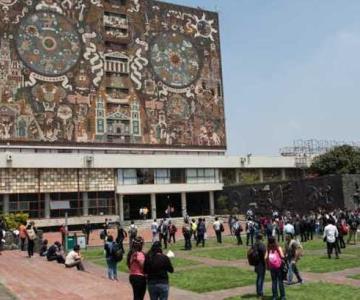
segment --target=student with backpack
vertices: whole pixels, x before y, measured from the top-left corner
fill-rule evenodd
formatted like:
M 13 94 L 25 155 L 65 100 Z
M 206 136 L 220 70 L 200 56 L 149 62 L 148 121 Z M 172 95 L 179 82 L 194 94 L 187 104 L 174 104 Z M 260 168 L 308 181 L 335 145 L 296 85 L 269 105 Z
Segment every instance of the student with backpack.
M 291 235 L 286 235 L 285 240 L 286 238 L 285 250 L 286 260 L 288 264 L 288 268 L 287 281 L 288 284 L 292 284 L 293 276 L 294 273 L 297 279 L 297 283 L 302 284 L 303 280 L 301 276 L 297 267 L 297 262 L 300 258 L 301 255 L 302 257 L 302 247 L 299 241 L 295 239 L 293 239 Z
M 217 240 L 217 242 L 221 244 L 222 242 L 222 232 L 224 232 L 224 227 L 222 223 L 218 220 L 218 217 L 215 217 L 215 220 L 213 224 L 213 228 L 215 232 Z
M 263 242 L 263 235 L 259 233 L 256 237 L 256 241 L 254 245 L 250 248 L 247 255 L 249 264 L 253 266 L 254 266 L 254 270 L 257 275 L 256 280 L 256 292 L 258 297 L 263 297 L 264 294 L 263 291 L 264 282 L 266 270 L 265 257 L 266 251 L 266 247 L 264 243 Z
M 146 292 L 146 279 L 144 271 L 145 255 L 143 249 L 144 241 L 142 237 L 137 237 L 133 240 L 131 248 L 127 256 L 127 265 L 129 269 L 129 274 L 130 272 L 129 279 L 130 283 L 133 289 L 133 300 L 143 300 Z
M 109 235 L 106 242 L 104 246 L 106 256 L 106 260 L 108 268 L 108 278 L 111 280 L 118 280 L 117 275 L 117 264 L 122 260 L 123 256 L 123 252 L 120 245 L 115 242 L 114 243 L 113 236 Z
M 37 237 L 37 230 L 33 221 L 32 221 L 27 225 L 26 230 L 26 234 L 28 242 L 27 248 L 28 252 L 28 257 L 31 258 L 34 254 L 34 244 L 35 240 Z
M 134 221 L 131 221 L 131 223 L 129 227 L 128 233 L 129 239 L 129 247 L 132 248 L 132 243 L 135 239 L 137 236 L 137 231 L 138 233 L 137 227 L 134 223 Z
M 197 239 L 196 246 L 198 247 L 201 242 L 203 248 L 204 246 L 205 248 L 205 239 L 206 229 L 205 218 L 203 219 L 199 218 L 198 220 L 197 229 Z
M 272 286 L 272 295 L 273 299 L 278 299 L 278 289 L 280 293 L 281 300 L 286 300 L 284 285 L 283 280 L 283 268 L 282 270 L 283 264 L 284 254 L 282 249 L 277 243 L 275 238 L 271 236 L 268 239 L 268 244 L 266 253 L 265 258 L 266 261 L 271 274 Z
M 237 245 L 242 245 L 243 243 L 241 237 L 241 233 L 243 230 L 242 226 L 239 220 L 235 217 L 235 223 L 233 223 L 233 225 L 232 230 L 237 240 Z

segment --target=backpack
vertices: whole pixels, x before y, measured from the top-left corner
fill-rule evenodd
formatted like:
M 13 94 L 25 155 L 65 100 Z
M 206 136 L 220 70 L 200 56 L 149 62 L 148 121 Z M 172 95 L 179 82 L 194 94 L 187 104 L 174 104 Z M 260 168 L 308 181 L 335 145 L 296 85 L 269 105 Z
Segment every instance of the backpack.
M 29 240 L 35 240 L 37 236 L 36 235 L 35 230 L 32 228 L 26 230 Z
M 105 240 L 106 236 L 106 230 L 102 230 L 100 233 L 100 238 L 101 240 Z
M 123 251 L 118 243 L 113 243 L 111 247 L 110 255 L 111 255 L 112 260 L 116 262 L 120 262 L 123 258 Z
M 247 257 L 249 265 L 253 266 L 257 266 L 260 262 L 260 257 L 257 245 L 253 245 L 248 251 L 247 253 Z
M 343 235 L 347 235 L 349 230 L 346 224 L 344 223 L 345 224 L 341 224 L 340 230 L 341 228 L 341 232 Z
M 225 232 L 223 231 L 225 230 L 223 225 L 221 222 L 220 224 L 220 231 L 223 232 Z
M 282 262 L 280 255 L 278 250 L 270 250 L 268 258 L 268 262 L 269 268 L 275 270 L 280 269 Z

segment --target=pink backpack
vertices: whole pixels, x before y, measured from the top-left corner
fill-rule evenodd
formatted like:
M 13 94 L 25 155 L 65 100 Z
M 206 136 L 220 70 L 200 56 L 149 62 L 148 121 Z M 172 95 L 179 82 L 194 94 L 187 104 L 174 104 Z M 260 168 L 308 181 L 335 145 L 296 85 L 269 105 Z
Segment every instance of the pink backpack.
M 281 267 L 282 261 L 278 250 L 270 250 L 268 258 L 268 262 L 269 268 L 274 270 L 275 269 L 279 269 Z

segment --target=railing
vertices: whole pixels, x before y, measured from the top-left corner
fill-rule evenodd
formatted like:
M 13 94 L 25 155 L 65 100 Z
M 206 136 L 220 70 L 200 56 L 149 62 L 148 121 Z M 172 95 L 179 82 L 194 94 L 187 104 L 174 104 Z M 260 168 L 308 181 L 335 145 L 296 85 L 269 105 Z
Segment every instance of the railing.
M 216 183 L 220 183 L 219 179 L 215 177 L 186 177 L 188 178 L 180 177 L 157 177 L 153 178 L 137 177 L 125 177 L 121 179 L 123 180 L 119 180 L 119 184 L 124 185 L 132 185 L 155 184 L 197 184 Z

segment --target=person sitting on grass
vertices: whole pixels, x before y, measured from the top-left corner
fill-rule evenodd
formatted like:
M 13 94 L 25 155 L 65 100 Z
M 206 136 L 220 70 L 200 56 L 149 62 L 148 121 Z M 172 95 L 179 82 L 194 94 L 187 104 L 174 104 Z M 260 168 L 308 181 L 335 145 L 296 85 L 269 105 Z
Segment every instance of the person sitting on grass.
M 47 251 L 46 256 L 48 261 L 56 261 L 61 264 L 64 264 L 65 262 L 64 254 L 63 252 L 61 243 L 58 241 L 56 241 L 52 246 L 51 245 Z
M 82 262 L 83 259 L 80 253 L 80 247 L 79 245 L 75 245 L 72 251 L 70 251 L 66 257 L 65 262 L 65 267 L 67 268 L 71 268 L 75 267 L 80 271 L 85 271 L 85 269 Z

